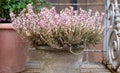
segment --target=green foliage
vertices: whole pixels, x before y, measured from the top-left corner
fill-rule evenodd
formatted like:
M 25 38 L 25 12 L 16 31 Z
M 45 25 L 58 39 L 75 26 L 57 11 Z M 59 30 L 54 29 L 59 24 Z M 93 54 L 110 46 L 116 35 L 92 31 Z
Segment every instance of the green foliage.
M 9 12 L 13 11 L 14 13 L 19 14 L 21 10 L 27 6 L 27 4 L 31 2 L 30 0 L 4 0 L 0 1 L 0 17 L 4 17 L 9 18 Z
M 44 0 L 33 0 L 33 3 L 34 9 L 39 10 L 40 10 L 44 7 L 50 7 L 50 6 L 49 2 L 48 2 Z
M 11 18 L 9 16 L 9 14 L 11 11 L 15 13 L 15 14 L 19 14 L 24 7 L 25 9 L 28 3 L 33 3 L 35 9 L 36 8 L 38 10 L 39 10 L 44 6 L 49 3 L 44 0 L 36 1 L 38 0 L 1 0 L 0 3 L 0 18 L 5 18 L 3 17 L 7 18 Z M 39 2 L 40 2 L 40 4 L 36 4 Z

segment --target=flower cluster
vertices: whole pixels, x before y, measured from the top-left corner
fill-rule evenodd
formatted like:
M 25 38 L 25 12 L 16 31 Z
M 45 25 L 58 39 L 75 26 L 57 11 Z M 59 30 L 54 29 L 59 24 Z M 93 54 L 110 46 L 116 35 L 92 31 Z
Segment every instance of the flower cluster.
M 101 14 L 98 12 L 93 13 L 92 10 L 86 11 L 80 8 L 79 10 L 74 10 L 73 7 L 67 8 L 64 9 L 59 12 L 61 13 L 57 13 L 55 7 L 53 7 L 50 9 L 46 8 L 42 8 L 40 12 L 36 13 L 33 11 L 32 6 L 31 4 L 28 4 L 27 11 L 25 8 L 16 18 L 14 14 L 11 14 L 11 15 L 13 22 L 12 22 L 16 30 L 30 41 L 34 47 L 37 46 L 46 45 L 55 48 L 76 46 L 78 47 L 87 44 L 96 44 L 101 38 L 101 34 L 103 30 L 102 21 L 103 15 L 105 14 L 101 13 Z

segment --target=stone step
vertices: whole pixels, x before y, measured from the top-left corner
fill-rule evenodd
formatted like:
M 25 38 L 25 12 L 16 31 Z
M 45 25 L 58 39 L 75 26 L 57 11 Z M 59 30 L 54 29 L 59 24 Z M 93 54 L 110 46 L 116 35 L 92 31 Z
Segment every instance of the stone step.
M 27 62 L 26 66 L 26 70 L 23 72 L 21 73 L 40 73 L 40 63 L 37 61 L 30 61 L 28 62 Z
M 33 69 L 39 69 L 40 67 L 40 63 L 37 61 L 29 61 L 26 66 L 26 68 L 31 69 L 35 68 Z
M 40 69 L 28 69 L 23 72 L 20 73 L 40 73 Z
M 107 69 L 106 69 L 104 65 L 100 63 L 93 63 L 83 62 L 81 66 L 81 73 L 112 73 Z M 40 73 L 40 65 L 38 61 L 34 61 L 32 62 L 28 62 L 26 66 L 26 70 L 23 72 L 21 73 Z
M 104 65 L 100 63 L 95 63 L 83 62 L 82 66 L 81 67 L 81 73 L 112 73 L 107 69 L 106 69 Z

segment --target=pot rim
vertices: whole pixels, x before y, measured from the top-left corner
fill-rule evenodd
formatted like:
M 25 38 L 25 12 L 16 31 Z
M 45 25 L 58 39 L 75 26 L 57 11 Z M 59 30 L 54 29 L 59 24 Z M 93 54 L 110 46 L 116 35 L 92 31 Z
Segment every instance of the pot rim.
M 0 23 L 0 29 L 14 29 L 13 25 L 10 23 Z
M 58 48 L 60 49 L 56 48 L 53 48 L 49 46 L 38 46 L 37 48 L 38 50 L 42 50 L 55 51 L 69 51 L 70 49 L 70 47 Z M 85 48 L 83 47 L 72 47 L 73 50 L 81 50 L 79 49 L 83 50 Z

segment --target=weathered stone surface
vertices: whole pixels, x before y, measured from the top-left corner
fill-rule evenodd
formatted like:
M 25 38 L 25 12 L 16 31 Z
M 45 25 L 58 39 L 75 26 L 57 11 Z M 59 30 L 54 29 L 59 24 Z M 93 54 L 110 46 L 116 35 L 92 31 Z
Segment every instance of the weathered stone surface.
M 84 58 L 84 61 L 84 62 L 83 62 L 81 67 L 79 67 L 79 73 L 81 72 L 82 73 L 110 73 L 109 70 L 107 70 L 98 60 L 97 62 L 95 61 L 91 62 L 91 60 L 89 64 L 87 61 L 86 63 Z M 40 67 L 41 63 L 40 64 L 38 57 L 39 59 L 38 55 L 34 49 L 29 52 L 29 57 L 28 62 L 26 66 L 26 70 L 23 72 L 21 73 L 41 73 Z M 65 64 L 63 63 L 61 63 L 61 65 L 59 63 L 59 66 L 61 66 L 63 65 L 65 68 Z M 51 65 L 55 66 L 55 64 L 51 63 Z M 65 56 L 63 53 L 62 56 Z M 57 59 L 56 61 L 58 61 Z M 62 71 L 61 73 L 63 73 Z M 99 55 L 99 52 L 98 53 Z
M 112 73 L 107 69 L 106 69 L 104 65 L 100 63 L 94 63 L 96 62 L 92 63 L 83 62 L 80 68 L 81 69 L 79 73 Z M 26 66 L 27 69 L 23 72 L 21 73 L 41 73 L 40 69 L 40 65 L 38 61 L 33 61 L 28 63 L 27 64 L 27 68 Z M 62 72 L 61 71 L 61 73 L 62 73 Z
M 81 67 L 81 73 L 112 73 L 107 69 L 105 68 L 103 64 L 99 63 L 94 63 L 96 62 L 92 63 L 83 62 L 82 66 Z
M 42 52 L 40 50 L 39 55 L 40 53 L 39 57 L 38 54 L 37 50 L 36 53 L 35 50 L 32 50 L 29 52 L 34 53 L 35 53 L 34 55 L 29 57 L 27 65 L 26 66 L 26 71 L 22 72 L 25 73 L 25 72 L 34 73 L 38 72 L 41 73 L 39 72 L 44 73 L 78 73 L 80 72 L 80 68 L 79 67 L 82 60 L 81 59 L 82 56 L 81 55 L 82 53 L 78 55 L 71 54 L 71 53 L 67 51 L 65 53 L 64 51 L 60 52 L 52 52 L 48 51 L 50 52 L 44 52 L 46 51 Z M 38 59 L 33 58 L 29 58 L 31 57 L 35 57 L 33 56 L 37 56 L 36 58 Z

